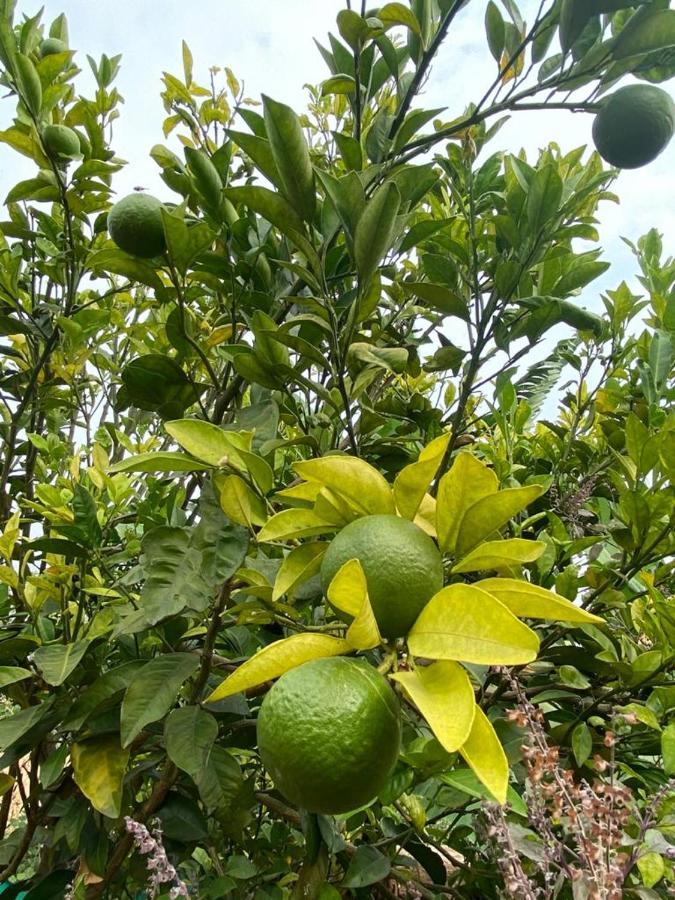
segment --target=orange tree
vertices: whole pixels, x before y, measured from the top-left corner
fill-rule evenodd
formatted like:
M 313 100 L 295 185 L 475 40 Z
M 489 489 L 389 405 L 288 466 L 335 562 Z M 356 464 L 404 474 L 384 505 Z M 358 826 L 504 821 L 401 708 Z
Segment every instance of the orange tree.
M 494 59 L 494 78 L 467 109 L 422 109 L 417 98 L 436 56 L 452 44 L 455 22 L 481 5 L 457 0 L 422 0 L 343 10 L 320 52 L 330 70 L 301 115 L 270 97 L 250 101 L 231 71 L 212 69 L 208 88 L 196 81 L 187 45 L 182 76 L 164 75 L 165 134 L 180 142 L 151 148 L 167 192 L 114 198 L 118 57 L 88 58 L 98 86 L 92 99 L 77 94 L 78 55 L 69 45 L 66 19 L 16 18 L 11 0 L 0 5 L 0 79 L 16 113 L 0 142 L 34 162 L 33 175 L 10 188 L 0 228 L 0 438 L 0 610 L 0 876 L 10 897 L 184 896 L 207 897 L 571 897 L 664 896 L 673 882 L 671 775 L 675 772 L 674 610 L 672 597 L 674 264 L 654 231 L 634 246 L 642 293 L 623 283 L 602 297 L 600 316 L 581 307 L 578 294 L 604 272 L 595 215 L 617 176 L 596 153 L 550 145 L 532 159 L 488 148 L 506 117 L 551 108 L 593 116 L 597 147 L 611 163 L 643 165 L 664 149 L 674 129 L 672 101 L 658 84 L 674 74 L 675 14 L 663 1 L 542 2 L 526 22 L 514 0 L 484 3 L 486 50 Z

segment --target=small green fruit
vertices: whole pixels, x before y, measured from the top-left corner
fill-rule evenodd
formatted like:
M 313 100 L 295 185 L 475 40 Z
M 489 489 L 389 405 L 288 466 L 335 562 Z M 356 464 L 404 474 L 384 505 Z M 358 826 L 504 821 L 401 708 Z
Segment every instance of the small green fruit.
M 80 141 L 76 131 L 64 125 L 48 125 L 43 129 L 41 137 L 44 148 L 48 156 L 57 163 L 64 163 L 81 155 Z
M 69 48 L 65 42 L 56 38 L 50 37 L 42 41 L 39 48 L 40 56 L 43 58 L 48 56 L 67 52 Z

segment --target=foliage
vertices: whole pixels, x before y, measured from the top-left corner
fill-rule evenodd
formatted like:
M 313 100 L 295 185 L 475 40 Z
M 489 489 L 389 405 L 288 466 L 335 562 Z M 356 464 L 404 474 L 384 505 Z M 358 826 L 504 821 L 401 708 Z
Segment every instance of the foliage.
M 114 152 L 119 57 L 87 58 L 98 85 L 91 100 L 77 93 L 78 67 L 63 15 L 46 28 L 39 15 L 15 20 L 12 0 L 0 3 L 0 79 L 17 109 L 0 142 L 34 162 L 35 175 L 10 189 L 0 230 L 1 419 L 0 518 L 0 689 L 6 702 L 0 724 L 0 878 L 26 878 L 46 896 L 114 897 L 147 885 L 144 853 L 162 861 L 164 881 L 199 897 L 476 896 L 519 896 L 516 887 L 573 900 L 595 896 L 592 873 L 551 883 L 541 859 L 541 847 L 578 846 L 573 803 L 560 815 L 533 815 L 532 734 L 557 754 L 542 772 L 576 786 L 569 796 L 582 804 L 587 783 L 607 771 L 631 805 L 610 836 L 628 896 L 663 897 L 675 881 L 672 852 L 675 755 L 673 532 L 675 265 L 652 230 L 634 246 L 642 293 L 623 283 L 602 297 L 602 317 L 583 309 L 579 295 L 605 270 L 595 218 L 616 177 L 595 154 L 550 144 L 535 159 L 488 149 L 506 116 L 550 108 L 594 114 L 599 98 L 627 74 L 657 84 L 673 76 L 674 12 L 662 2 L 544 2 L 528 24 L 513 0 L 485 3 L 486 47 L 496 62 L 494 84 L 466 110 L 425 110 L 415 103 L 437 52 L 445 52 L 467 1 L 421 0 L 343 11 L 321 52 L 329 71 L 301 116 L 270 97 L 248 100 L 231 70 L 211 69 L 207 87 L 195 80 L 192 53 L 183 45 L 183 75 L 164 74 L 165 140 L 150 150 L 167 190 L 161 213 L 167 252 L 153 259 L 130 255 L 110 240 L 105 222 L 122 162 Z M 262 769 L 255 747 L 256 713 L 269 680 L 310 658 L 357 653 L 389 675 L 404 703 L 402 751 L 394 775 L 372 805 L 336 819 L 306 815 L 284 802 Z M 382 642 L 359 564 L 346 563 L 323 595 L 318 574 L 328 539 L 363 515 L 397 513 L 417 523 L 444 553 L 445 586 L 426 606 L 404 640 Z M 53 147 L 53 127 L 78 137 Z

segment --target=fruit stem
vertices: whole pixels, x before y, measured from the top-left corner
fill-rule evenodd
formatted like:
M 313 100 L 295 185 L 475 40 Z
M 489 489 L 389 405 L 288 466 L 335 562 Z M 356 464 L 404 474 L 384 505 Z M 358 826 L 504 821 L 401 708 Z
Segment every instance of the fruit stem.
M 386 653 L 384 658 L 377 668 L 378 672 L 382 674 L 386 674 L 392 669 L 397 658 L 397 654 L 395 650 L 391 650 Z

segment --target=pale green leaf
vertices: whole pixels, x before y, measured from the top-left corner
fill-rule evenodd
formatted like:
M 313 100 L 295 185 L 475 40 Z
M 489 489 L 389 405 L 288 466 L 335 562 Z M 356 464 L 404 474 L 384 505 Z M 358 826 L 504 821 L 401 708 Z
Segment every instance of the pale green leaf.
M 669 9 L 660 10 L 654 9 L 635 19 L 635 24 L 632 23 L 620 33 L 613 50 L 613 58 L 618 59 L 625 59 L 669 47 L 675 46 L 675 10 Z
M 517 514 L 545 492 L 546 488 L 538 484 L 502 490 L 495 494 L 484 497 L 472 505 L 463 516 L 457 537 L 456 550 L 458 556 L 462 556 L 509 521 Z
M 664 728 L 661 737 L 661 752 L 663 760 L 663 767 L 665 774 L 671 776 L 675 775 L 675 721 Z
M 409 519 L 414 520 L 424 497 L 440 466 L 449 442 L 450 433 L 438 437 L 422 450 L 417 461 L 406 466 L 398 473 L 395 479 L 393 489 L 394 498 L 399 514 Z
M 486 542 L 477 547 L 461 560 L 453 569 L 453 573 L 461 573 L 490 570 L 496 570 L 512 566 L 516 566 L 534 561 L 540 557 L 545 550 L 547 545 L 543 542 L 520 539 L 509 539 L 505 540 Z
M 383 258 L 391 248 L 394 235 L 396 220 L 401 200 L 399 191 L 395 183 L 389 182 L 382 185 L 375 193 L 367 204 L 356 226 L 354 238 L 354 256 L 362 290 L 366 287 Z
M 33 676 L 33 674 L 30 670 L 13 666 L 0 666 L 0 689 L 25 679 Z
M 438 490 L 436 512 L 436 528 L 441 550 L 450 553 L 454 551 L 463 517 L 466 511 L 480 499 L 496 493 L 499 483 L 495 473 L 472 454 L 467 452 L 460 452 L 455 460 L 451 468 L 440 480 Z
M 298 117 L 290 107 L 263 95 L 264 120 L 272 154 L 280 177 L 284 194 L 301 217 L 308 222 L 312 221 L 315 212 L 316 200 L 313 169 L 308 147 Z
M 75 782 L 97 811 L 110 818 L 116 818 L 120 815 L 124 777 L 129 759 L 130 751 L 122 748 L 117 735 L 96 738 L 80 743 L 74 743 L 71 748 L 71 759 L 73 767 L 73 777 Z
M 69 676 L 81 660 L 89 646 L 89 640 L 81 640 L 68 644 L 59 643 L 46 645 L 38 648 L 33 655 L 35 664 L 48 684 L 55 686 L 61 685 Z
M 408 647 L 414 656 L 433 659 L 446 659 L 490 665 L 514 665 L 528 663 L 535 659 L 539 648 L 539 639 L 533 631 L 517 619 L 506 607 L 490 594 L 472 585 L 456 584 L 443 589 L 433 597 L 419 615 L 408 636 Z
M 442 660 L 425 667 L 418 667 L 410 671 L 400 671 L 390 677 L 399 683 L 427 721 L 442 746 L 449 752 L 455 752 L 468 740 L 472 727 L 476 707 L 474 693 L 467 673 L 463 667 L 454 662 Z
M 281 511 L 270 518 L 263 527 L 256 537 L 259 542 L 271 542 L 284 541 L 334 532 L 337 528 L 335 524 L 327 522 L 312 510 L 300 508 L 295 508 Z
M 239 454 L 241 450 L 250 450 L 252 436 L 250 432 L 236 432 L 226 431 L 208 422 L 195 419 L 183 419 L 166 422 L 164 427 L 179 445 L 194 457 L 212 466 L 225 467 L 230 460 L 245 469 L 244 462 Z
M 377 10 L 377 17 L 384 25 L 387 28 L 399 25 L 407 27 L 417 35 L 421 37 L 421 27 L 417 18 L 408 5 L 398 2 L 389 2 Z
M 460 748 L 460 752 L 475 774 L 500 804 L 505 804 L 507 797 L 509 771 L 507 759 L 502 746 L 492 725 L 481 708 L 477 706 L 470 735 L 465 744 Z
M 244 663 L 221 683 L 204 702 L 211 703 L 252 688 L 274 679 L 309 660 L 345 654 L 352 649 L 346 640 L 315 633 L 300 633 L 267 645 Z
M 348 500 L 351 505 L 363 515 L 388 514 L 395 514 L 395 506 L 391 487 L 379 471 L 360 458 L 340 454 L 336 454 L 294 463 L 293 468 L 300 477 L 307 481 L 319 483 Z
M 180 452 L 168 451 L 151 452 L 134 455 L 112 465 L 107 470 L 109 474 L 121 472 L 139 472 L 148 473 L 206 471 L 212 466 L 194 459 Z
M 503 578 L 492 578 L 479 581 L 476 586 L 494 596 L 510 610 L 514 615 L 529 618 L 571 622 L 605 624 L 603 619 L 590 613 L 561 596 L 541 587 L 522 580 Z
M 345 639 L 354 649 L 363 650 L 378 646 L 382 642 L 373 610 L 369 599 L 365 574 L 358 559 L 352 559 L 342 565 L 330 583 L 327 593 L 328 599 L 332 605 L 353 618 Z
M 20 524 L 21 512 L 17 509 L 7 521 L 0 539 L 0 553 L 7 561 L 11 563 L 14 549 L 20 533 Z
M 275 603 L 282 595 L 292 593 L 293 589 L 315 575 L 319 571 L 322 559 L 328 547 L 328 543 L 313 542 L 300 545 L 289 552 L 284 558 L 276 576 L 272 598 Z
M 12 776 L 5 772 L 0 772 L 0 797 L 13 787 L 15 780 Z
M 264 501 L 256 494 L 252 490 L 239 475 L 230 475 L 216 479 L 215 485 L 219 495 L 219 499 L 221 508 L 231 521 L 250 528 L 254 525 L 263 525 L 267 519 L 267 513 Z

